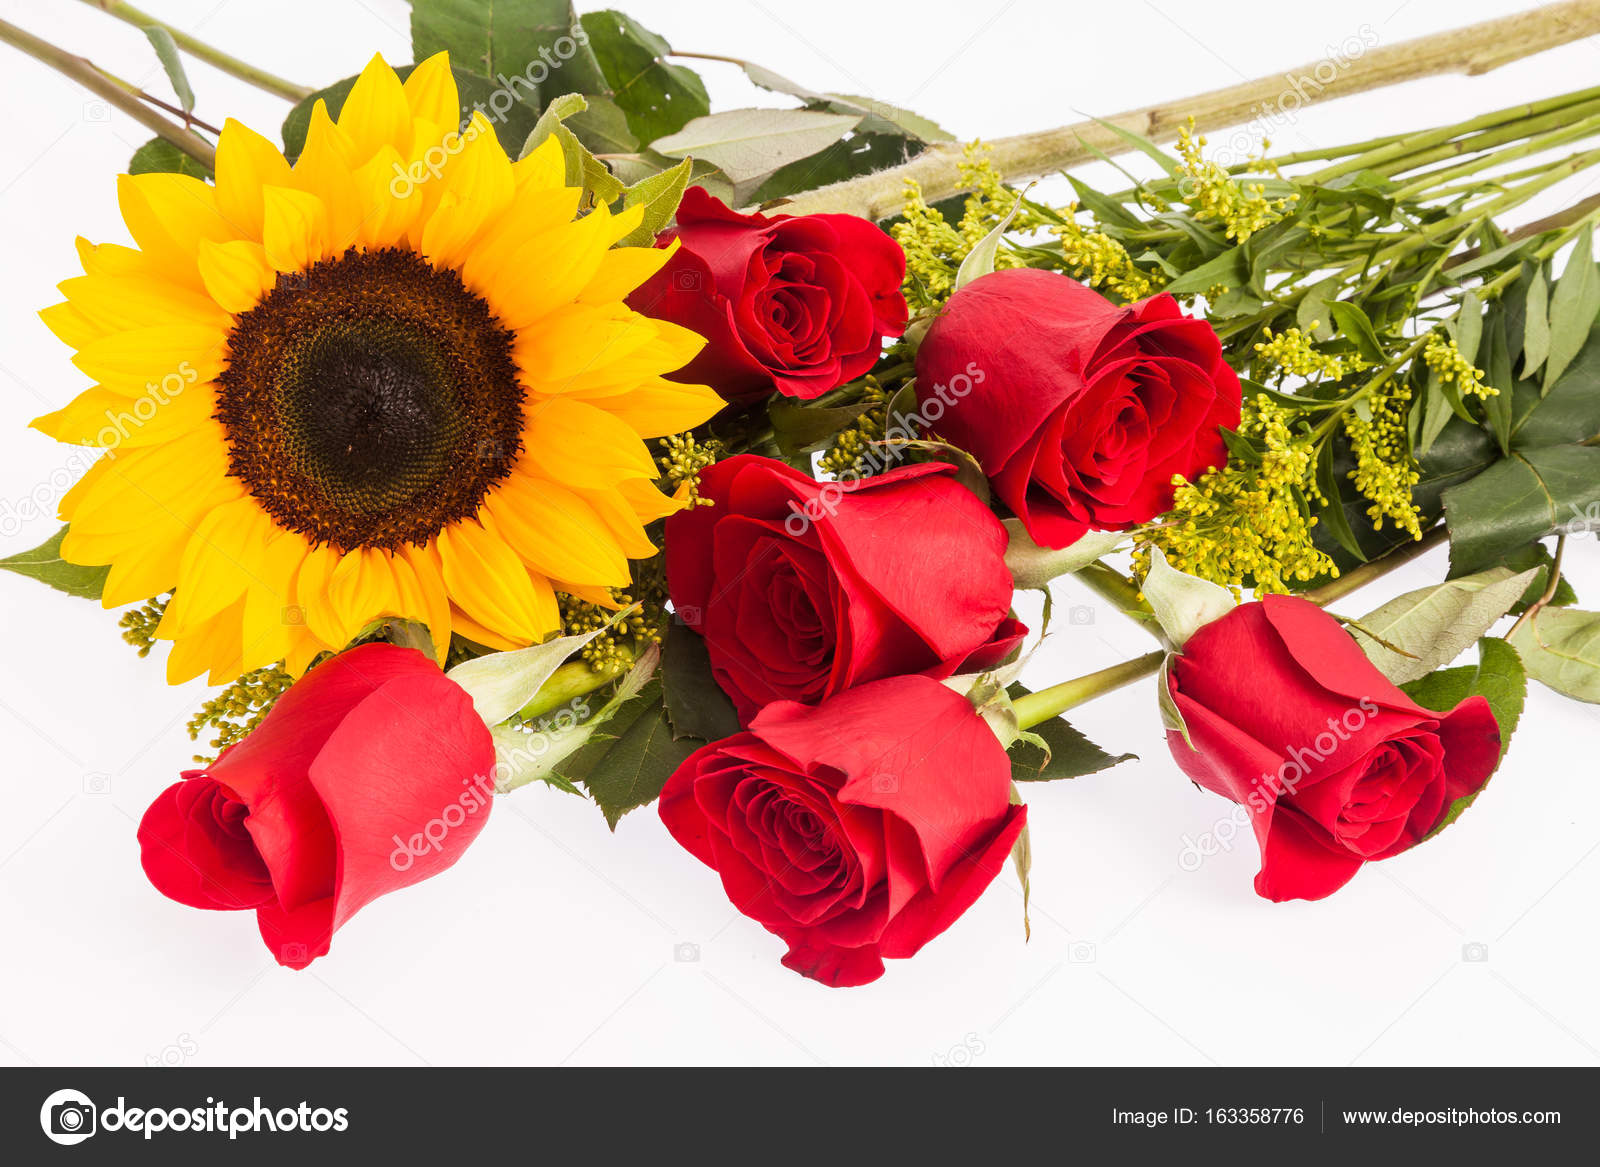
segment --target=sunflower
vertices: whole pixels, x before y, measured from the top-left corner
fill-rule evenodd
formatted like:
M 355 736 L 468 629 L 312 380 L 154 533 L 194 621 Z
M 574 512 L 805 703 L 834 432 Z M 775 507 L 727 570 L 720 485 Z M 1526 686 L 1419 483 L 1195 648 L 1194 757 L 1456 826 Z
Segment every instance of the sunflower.
M 404 82 L 377 56 L 361 74 L 335 121 L 318 101 L 302 152 L 292 166 L 268 140 L 230 119 L 218 140 L 215 186 L 181 174 L 121 176 L 118 205 L 136 246 L 77 244 L 85 274 L 59 285 L 66 299 L 41 314 L 96 385 L 34 426 L 58 440 L 107 449 L 61 502 L 66 560 L 110 567 L 102 600 L 110 608 L 173 592 L 156 635 L 173 643 L 167 674 L 174 684 L 207 672 L 214 685 L 278 660 L 298 676 L 320 652 L 340 650 L 374 620 L 395 616 L 427 624 L 442 661 L 453 633 L 494 650 L 535 644 L 560 627 L 556 592 L 612 607 L 611 590 L 629 583 L 629 560 L 655 554 L 644 526 L 682 505 L 656 488 L 658 470 L 644 441 L 703 423 L 723 404 L 709 388 L 664 380 L 702 348 L 696 333 L 634 313 L 622 299 L 662 267 L 671 250 L 616 244 L 639 227 L 643 210 L 579 212 L 582 190 L 566 184 L 564 152 L 554 137 L 513 163 L 481 110 L 459 131 L 458 96 L 445 53 L 417 65 Z

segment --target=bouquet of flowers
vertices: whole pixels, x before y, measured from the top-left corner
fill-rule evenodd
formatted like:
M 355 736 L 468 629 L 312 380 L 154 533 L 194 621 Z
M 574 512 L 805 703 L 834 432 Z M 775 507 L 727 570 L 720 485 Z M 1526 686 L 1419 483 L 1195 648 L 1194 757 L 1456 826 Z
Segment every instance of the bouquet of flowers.
M 117 609 L 130 644 L 165 659 L 166 680 L 219 686 L 190 726 L 206 752 L 151 804 L 137 830 L 145 874 L 158 891 L 190 908 L 252 912 L 276 960 L 298 969 L 327 954 L 338 929 L 369 901 L 445 871 L 522 787 L 593 801 L 609 823 L 651 804 L 674 839 L 715 872 L 734 907 L 787 944 L 784 965 L 831 986 L 866 984 L 946 930 L 1010 864 L 1027 889 L 1027 788 L 1124 764 L 1062 716 L 1095 696 L 1144 679 L 1183 773 L 1232 804 L 1261 847 L 1255 892 L 1271 900 L 1318 899 L 1457 822 L 1502 763 L 1532 683 L 1600 702 L 1600 613 L 1580 609 L 1561 564 L 1600 518 L 1600 273 L 1592 248 L 1599 198 L 1511 227 L 1517 207 L 1600 161 L 1600 88 L 1325 150 L 1210 152 L 1203 130 L 1241 122 L 1249 93 L 1229 91 L 1020 139 L 961 145 L 928 119 L 871 97 L 816 92 L 751 62 L 731 61 L 784 107 L 713 112 L 688 56 L 618 11 L 576 14 L 556 0 L 413 0 L 413 65 L 373 60 L 357 75 L 312 93 L 115 2 L 97 6 L 144 29 L 173 86 L 169 103 L 3 22 L 0 39 L 76 78 L 153 129 L 114 189 L 132 244 L 78 240 L 80 266 L 42 316 L 90 384 L 33 425 L 47 437 L 99 452 L 60 504 L 60 534 L 0 566 Z M 1480 69 L 1600 30 L 1600 5 L 1579 0 L 1413 44 L 1374 49 L 1305 101 L 1432 71 Z M 1051 624 L 1049 582 L 1073 573 L 1152 634 L 1148 655 L 1028 692 L 1017 677 Z M 217 128 L 197 118 L 182 57 L 197 55 L 294 102 L 277 141 L 231 119 Z M 1448 541 L 1449 577 L 1361 614 L 1330 611 L 1347 594 Z M 1028 179 L 1131 156 L 1122 189 L 1097 190 L 1070 173 L 1068 201 L 1040 197 Z M 1040 627 L 1025 628 L 1012 609 L 1018 590 L 1047 589 Z

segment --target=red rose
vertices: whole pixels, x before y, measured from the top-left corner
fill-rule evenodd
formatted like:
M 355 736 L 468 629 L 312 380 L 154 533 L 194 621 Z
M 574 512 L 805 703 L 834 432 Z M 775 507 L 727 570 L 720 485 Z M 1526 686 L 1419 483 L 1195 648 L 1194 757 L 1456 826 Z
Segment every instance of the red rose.
M 458 859 L 488 819 L 496 757 L 492 738 L 467 694 L 419 651 L 374 643 L 342 654 L 315 668 L 285 693 L 258 727 L 204 770 L 188 772 L 150 805 L 138 829 L 144 870 L 158 891 L 196 909 L 256 910 L 261 936 L 280 964 L 300 969 L 327 952 L 334 932 L 369 901 L 444 871 Z
M 669 593 L 680 619 L 704 636 L 714 675 L 746 724 L 759 708 L 779 698 L 812 703 L 857 684 L 891 675 L 923 673 L 940 678 L 999 664 L 1027 631 L 1007 615 L 1014 588 L 1003 558 L 1007 541 L 1003 526 L 941 463 L 909 466 L 850 483 L 823 483 L 767 457 L 740 455 L 713 466 L 701 476 L 700 491 L 713 505 L 687 508 L 668 519 L 665 540 Z
M 1010 268 L 981 277 L 954 295 L 927 334 L 917 355 L 917 390 L 925 423 L 941 437 L 976 456 L 1000 496 L 1041 546 L 1067 547 L 1089 530 L 1127 530 L 1164 512 L 1172 506 L 1174 474 L 1190 479 L 1227 460 L 1219 427 L 1236 428 L 1240 419 L 1241 389 L 1208 322 L 1186 316 L 1166 293 L 1121 308 L 1063 274 Z
M 927 677 L 894 677 L 852 689 L 814 708 L 785 701 L 768 705 L 745 732 L 699 749 L 667 780 L 658 811 L 675 840 L 718 873 L 734 906 L 788 943 L 784 965 L 831 986 L 855 986 L 881 977 L 884 958 L 908 958 L 952 924 L 999 873 L 1025 823 L 1026 807 L 1010 805 L 1011 763 L 993 733 L 964 698 Z
M 1188 746 L 1178 731 L 1168 732 L 1169 747 L 1181 768 L 1193 781 L 1246 807 L 1263 857 L 1254 885 L 1259 895 L 1276 901 L 1324 898 L 1348 882 L 1365 861 L 1386 859 L 1415 845 L 1437 826 L 1454 801 L 1479 791 L 1499 761 L 1501 731 L 1484 697 L 1472 696 L 1444 715 L 1421 708 L 1380 673 L 1336 620 L 1306 600 L 1276 595 L 1240 607 L 1194 633 L 1170 667 L 1170 688 L 1195 748 Z
M 670 376 L 675 380 L 708 384 L 730 402 L 752 401 L 776 392 L 802 399 L 814 398 L 868 372 L 879 358 L 884 336 L 900 336 L 909 315 L 901 290 L 906 258 L 897 244 L 873 223 L 851 215 L 828 214 L 801 216 L 738 214 L 699 187 L 688 189 L 677 212 L 677 228 L 660 236 L 661 245 L 677 238 L 681 248 L 660 272 L 629 297 L 629 304 L 643 314 L 681 324 L 707 338 L 707 346 L 690 364 Z

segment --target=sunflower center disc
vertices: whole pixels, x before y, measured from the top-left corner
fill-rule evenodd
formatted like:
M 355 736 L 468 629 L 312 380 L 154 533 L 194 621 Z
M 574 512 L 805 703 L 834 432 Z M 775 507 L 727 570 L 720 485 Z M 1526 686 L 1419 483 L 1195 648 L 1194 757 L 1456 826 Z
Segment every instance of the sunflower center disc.
M 413 252 L 390 249 L 367 253 L 354 251 L 280 278 L 277 286 L 237 320 L 229 338 L 229 368 L 219 377 L 218 414 L 230 442 L 230 468 L 279 525 L 341 550 L 423 544 L 447 526 L 475 514 L 489 488 L 508 474 L 521 448 L 522 394 L 511 352 L 513 336 L 453 272 L 437 270 Z

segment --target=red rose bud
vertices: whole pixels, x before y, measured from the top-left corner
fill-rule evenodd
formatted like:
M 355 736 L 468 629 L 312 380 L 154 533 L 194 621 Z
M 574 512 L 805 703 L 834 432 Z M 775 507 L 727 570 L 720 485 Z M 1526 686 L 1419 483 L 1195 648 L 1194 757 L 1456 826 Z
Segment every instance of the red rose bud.
M 1175 474 L 1190 479 L 1227 460 L 1219 428 L 1238 426 L 1241 403 L 1239 379 L 1223 360 L 1220 342 L 1207 321 L 1185 316 L 1169 294 L 1121 307 L 1064 275 L 1031 269 L 1008 269 L 981 277 L 953 295 L 917 352 L 916 382 L 923 420 L 933 432 L 976 457 L 997 493 L 1041 547 L 1067 547 L 1089 530 L 1126 530 L 1171 509 Z
M 852 686 L 891 675 L 919 673 L 938 678 L 998 665 L 1023 638 L 1027 628 L 1007 616 L 1014 588 L 1003 558 L 1008 540 L 1000 521 L 941 464 L 907 466 L 855 482 L 819 482 L 773 459 L 743 454 L 715 465 L 701 475 L 699 492 L 714 505 L 687 508 L 668 519 L 665 540 L 669 592 L 678 617 L 704 637 L 714 676 L 734 703 L 744 724 L 766 703 L 783 699 L 814 703 Z
M 909 958 L 963 914 L 1002 869 L 1025 823 L 1026 807 L 1010 805 L 1011 765 L 994 734 L 966 699 L 933 680 L 915 676 L 884 679 L 840 694 L 813 708 L 785 701 L 766 706 L 745 732 L 702 748 L 688 758 L 665 784 L 658 809 L 675 840 L 718 873 L 733 905 L 790 945 L 784 965 L 831 986 L 859 986 L 882 976 L 885 958 Z
M 628 304 L 641 313 L 683 325 L 708 339 L 704 351 L 670 379 L 710 385 L 731 403 L 757 400 L 776 392 L 802 399 L 814 398 L 869 371 L 881 355 L 883 337 L 901 335 L 909 315 L 901 290 L 906 261 L 900 247 L 873 223 L 851 215 L 768 216 L 736 213 L 699 187 L 688 189 L 677 212 L 677 228 L 660 236 L 662 246 L 676 238 L 681 248 L 661 271 L 629 297 Z
M 1194 747 L 1176 729 L 1168 732 L 1169 748 L 1190 779 L 1244 807 L 1262 853 L 1255 887 L 1258 894 L 1274 901 L 1325 898 L 1348 882 L 1364 862 L 1388 858 L 1412 847 L 1436 827 L 1455 801 L 1480 791 L 1498 763 L 1502 735 L 1486 699 L 1473 695 L 1444 715 L 1420 707 L 1382 675 L 1335 619 L 1304 599 L 1275 595 L 1244 605 L 1196 631 L 1170 665 L 1170 690 Z M 1185 864 L 1193 867 L 1218 847 L 1216 837 L 1187 845 Z
M 373 899 L 442 872 L 457 860 L 488 820 L 496 758 L 493 740 L 466 693 L 416 650 L 376 643 L 346 652 L 317 667 L 285 693 L 257 728 L 205 770 L 190 772 L 154 800 L 138 828 L 144 870 L 158 891 L 183 904 L 205 910 L 256 910 L 261 936 L 280 964 L 300 969 L 327 952 L 334 932 Z

